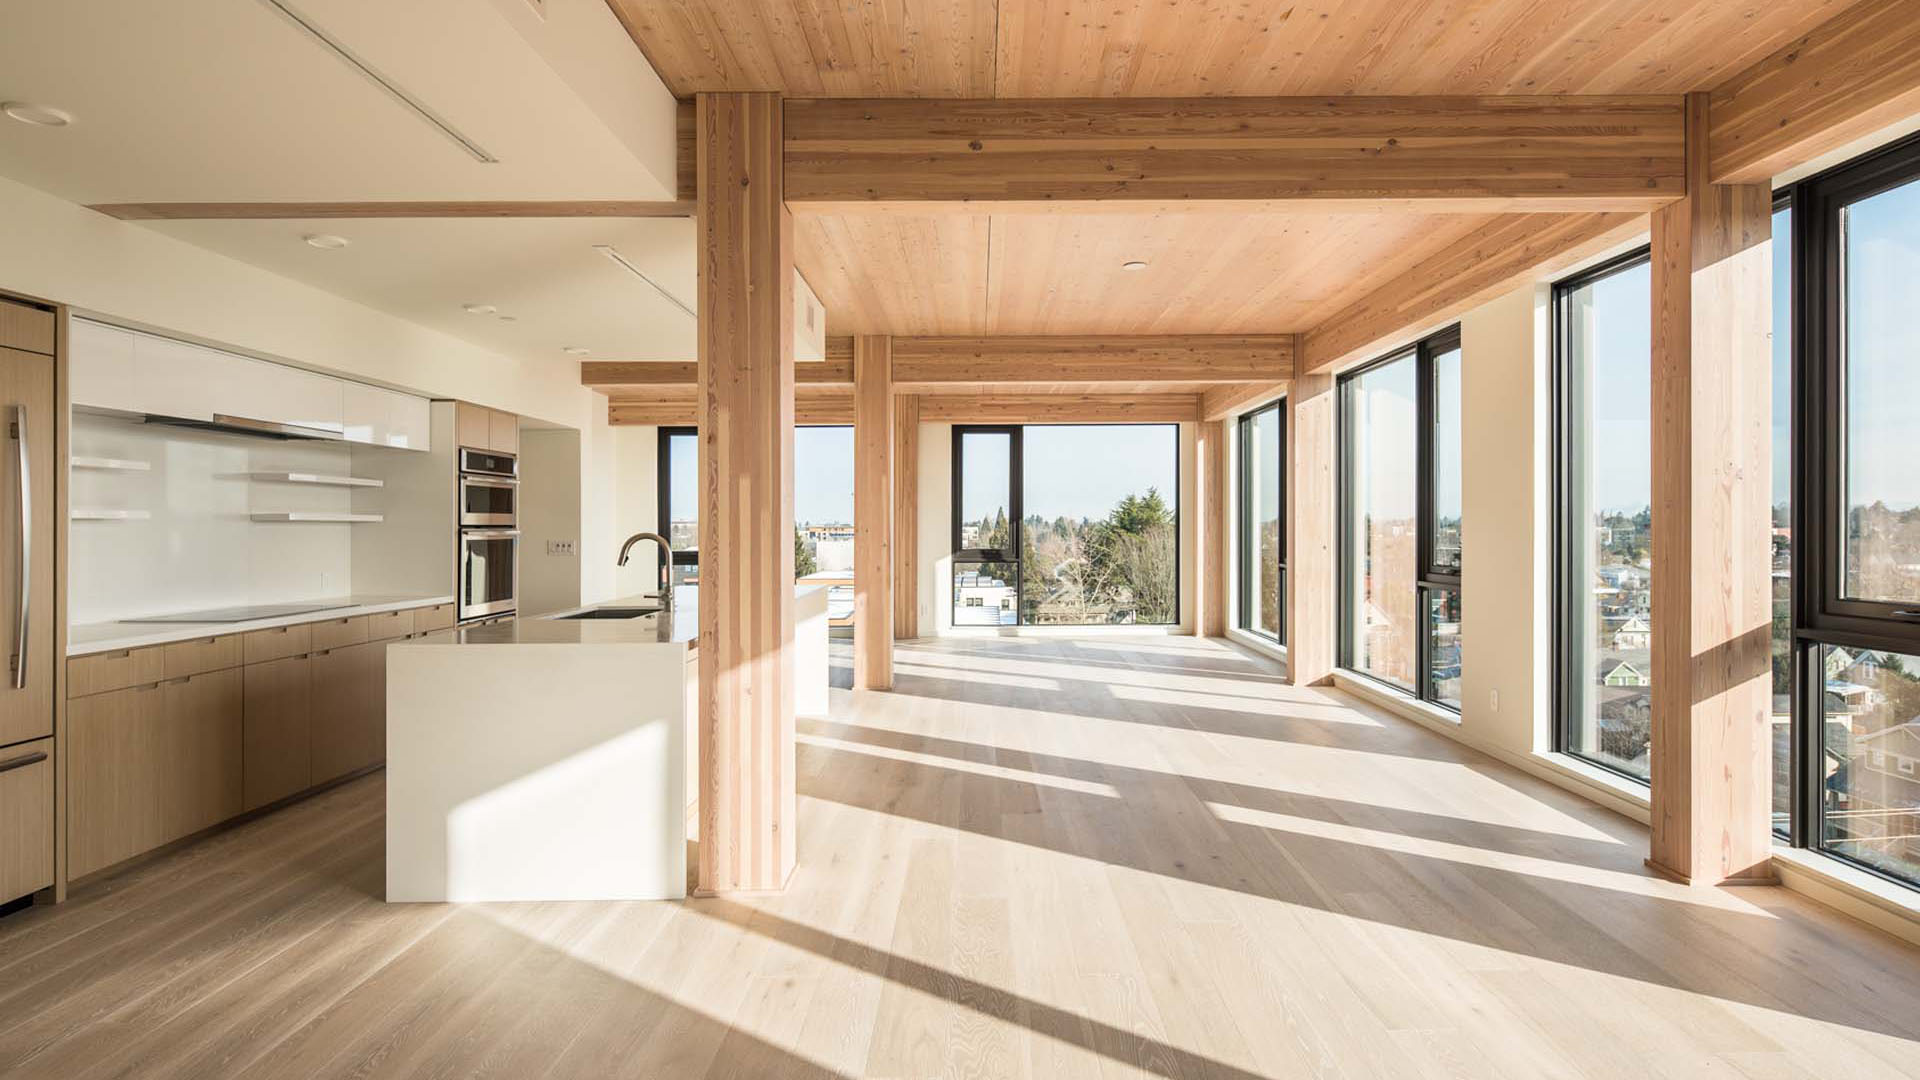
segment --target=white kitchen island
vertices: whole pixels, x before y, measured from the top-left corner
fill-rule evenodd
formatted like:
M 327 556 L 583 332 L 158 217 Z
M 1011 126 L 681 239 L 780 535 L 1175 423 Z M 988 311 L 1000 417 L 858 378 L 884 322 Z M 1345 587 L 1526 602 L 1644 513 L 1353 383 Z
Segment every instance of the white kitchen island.
M 392 645 L 387 656 L 387 901 L 657 900 L 685 896 L 689 815 L 697 758 L 691 702 L 697 685 L 695 588 L 680 587 L 671 622 L 657 614 L 627 619 L 532 618 L 448 631 Z M 795 588 L 796 714 L 825 716 L 828 688 L 826 587 Z M 633 598 L 599 607 L 641 606 L 652 598 Z

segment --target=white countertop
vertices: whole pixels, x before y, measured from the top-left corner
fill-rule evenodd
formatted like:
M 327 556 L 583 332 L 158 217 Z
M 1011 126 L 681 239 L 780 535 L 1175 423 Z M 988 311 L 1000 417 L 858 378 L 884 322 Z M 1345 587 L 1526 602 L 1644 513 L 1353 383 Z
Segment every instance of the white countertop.
M 626 619 L 566 619 L 561 616 L 599 608 L 657 606 L 658 594 L 639 594 L 548 614 L 468 627 L 457 627 L 413 640 L 408 645 L 613 644 L 673 644 L 691 648 L 699 632 L 697 586 L 675 586 L 671 624 L 663 623 L 663 612 Z M 829 586 L 801 583 L 795 587 L 798 618 L 824 612 Z
M 438 596 L 355 596 L 340 599 L 344 606 L 278 617 L 238 622 L 208 623 L 144 623 L 114 622 L 70 627 L 67 656 L 71 657 L 273 628 L 454 602 L 451 595 Z

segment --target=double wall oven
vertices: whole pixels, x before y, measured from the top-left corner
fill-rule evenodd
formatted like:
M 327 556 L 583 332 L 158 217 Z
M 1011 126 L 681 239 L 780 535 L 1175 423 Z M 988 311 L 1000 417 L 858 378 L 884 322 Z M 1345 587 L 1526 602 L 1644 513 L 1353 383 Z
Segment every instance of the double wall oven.
M 463 448 L 459 452 L 458 618 L 462 621 L 512 614 L 516 609 L 518 552 L 520 533 L 516 523 L 519 482 L 516 457 L 498 452 Z

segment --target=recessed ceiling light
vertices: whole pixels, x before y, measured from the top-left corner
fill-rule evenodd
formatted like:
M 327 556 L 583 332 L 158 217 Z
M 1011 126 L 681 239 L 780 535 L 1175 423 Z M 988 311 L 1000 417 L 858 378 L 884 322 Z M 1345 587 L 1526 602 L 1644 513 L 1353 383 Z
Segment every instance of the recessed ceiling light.
M 330 250 L 336 250 L 348 246 L 350 242 L 347 238 L 332 234 L 308 234 L 303 237 L 305 243 L 317 249 Z
M 1122 263 L 1122 269 L 1128 271 L 1141 271 L 1147 269 L 1148 263 L 1143 260 L 1131 260 Z
M 72 123 L 73 117 L 65 111 L 48 106 L 25 102 L 9 101 L 0 104 L 0 112 L 17 121 L 38 126 L 51 127 L 63 127 Z
M 576 346 L 563 347 L 562 351 L 568 355 L 579 356 L 589 355 L 590 351 L 588 348 Z
M 487 315 L 496 313 L 497 309 L 494 305 L 471 303 L 463 305 L 463 310 L 469 314 L 482 315 Z
M 502 314 L 498 316 L 499 320 L 510 322 L 517 321 L 517 317 L 515 316 Z

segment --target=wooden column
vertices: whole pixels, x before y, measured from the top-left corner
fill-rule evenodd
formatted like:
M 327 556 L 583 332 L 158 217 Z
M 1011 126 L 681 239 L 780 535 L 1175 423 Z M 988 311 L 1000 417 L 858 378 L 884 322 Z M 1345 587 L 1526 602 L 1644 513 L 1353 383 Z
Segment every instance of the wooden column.
M 698 426 L 701 445 L 698 688 L 700 788 L 697 892 L 777 890 L 784 887 L 795 863 L 792 451 L 795 376 L 792 343 L 792 226 L 782 198 L 782 100 L 776 93 L 702 93 L 697 97 L 698 221 Z
M 1689 195 L 1652 217 L 1653 521 L 1653 730 L 1650 867 L 1680 880 L 1700 884 L 1771 881 L 1770 854 L 1770 304 L 1770 186 L 1707 184 L 1708 95 L 1692 94 L 1687 101 Z
M 894 634 L 896 641 L 918 638 L 918 578 L 920 566 L 918 556 L 918 513 L 920 396 L 898 393 L 895 398 L 893 477 L 893 584 Z
M 1328 682 L 1337 661 L 1337 512 L 1336 505 L 1337 395 L 1334 377 L 1329 372 L 1297 376 L 1285 400 L 1286 424 L 1285 540 L 1287 551 L 1285 610 L 1289 679 L 1295 686 Z
M 1227 437 L 1233 421 L 1229 418 L 1199 423 L 1199 467 L 1198 488 L 1201 498 L 1199 592 L 1198 632 L 1201 636 L 1225 637 L 1228 623 L 1228 500 L 1229 496 Z
M 854 632 L 853 683 L 854 689 L 891 690 L 894 607 L 892 593 L 894 567 L 892 546 L 893 508 L 894 400 L 892 390 L 892 339 L 885 335 L 857 335 L 853 340 L 855 456 L 854 526 Z

